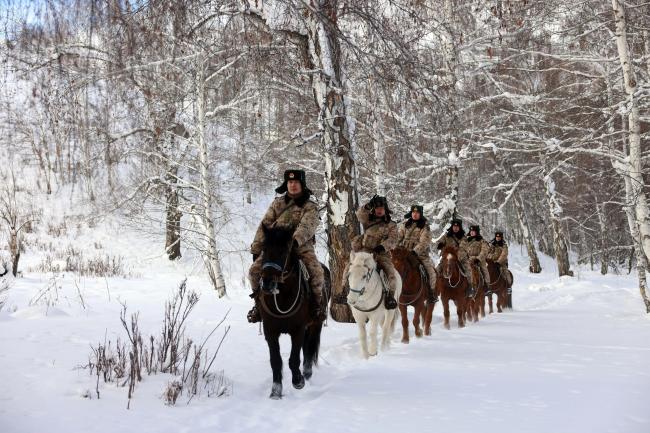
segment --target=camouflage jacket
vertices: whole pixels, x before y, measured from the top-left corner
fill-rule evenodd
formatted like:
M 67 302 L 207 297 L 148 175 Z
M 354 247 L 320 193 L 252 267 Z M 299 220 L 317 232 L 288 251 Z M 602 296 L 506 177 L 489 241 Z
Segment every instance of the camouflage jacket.
M 397 244 L 398 231 L 397 226 L 394 222 L 381 219 L 373 220 L 370 209 L 365 206 L 360 208 L 356 212 L 357 217 L 364 229 L 364 233 L 356 237 L 352 242 L 352 247 L 354 251 L 358 251 L 362 250 L 371 251 L 377 246 L 382 245 L 387 252 L 393 249 Z
M 410 219 L 399 227 L 398 240 L 398 246 L 405 248 L 409 250 L 414 250 L 419 255 L 428 255 L 430 251 L 430 247 L 432 239 L 432 235 L 429 225 L 425 219 L 416 222 Z
M 506 265 L 508 261 L 508 247 L 505 241 L 503 241 L 499 244 L 494 241 L 492 241 L 490 245 L 489 252 L 487 258 L 493 261 L 502 265 Z
M 489 252 L 489 244 L 480 236 L 472 237 L 468 236 L 466 239 L 466 248 L 469 258 L 475 257 L 479 259 L 481 262 L 485 262 Z
M 458 256 L 461 261 L 467 259 L 467 242 L 465 237 L 458 238 L 450 233 L 451 232 L 446 232 L 439 238 L 434 242 L 439 250 L 442 250 L 447 247 L 452 247 L 458 249 Z
M 316 203 L 310 200 L 299 200 L 297 202 L 286 195 L 282 195 L 274 200 L 265 214 L 257 230 L 250 250 L 252 254 L 261 254 L 264 242 L 264 236 L 263 226 L 267 228 L 278 227 L 289 227 L 295 229 L 293 237 L 301 248 L 306 247 L 313 248 L 315 241 L 315 234 L 319 224 L 319 218 L 318 209 Z

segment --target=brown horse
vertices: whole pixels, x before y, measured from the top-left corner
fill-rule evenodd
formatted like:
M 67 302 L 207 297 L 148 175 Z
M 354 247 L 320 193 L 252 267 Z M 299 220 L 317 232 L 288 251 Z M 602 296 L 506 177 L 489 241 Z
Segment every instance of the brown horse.
M 420 271 L 420 260 L 414 252 L 403 248 L 397 248 L 391 251 L 393 264 L 400 275 L 402 279 L 402 291 L 398 300 L 402 323 L 403 332 L 402 343 L 409 343 L 409 327 L 407 311 L 407 306 L 412 306 L 415 310 L 413 318 L 413 323 L 416 337 L 421 337 L 423 332 L 420 326 L 421 321 L 424 322 L 424 335 L 431 335 L 431 325 L 433 309 L 433 304 L 425 303 L 427 295 L 427 286 L 428 282 L 422 278 Z
M 500 314 L 507 306 L 508 290 L 508 284 L 506 280 L 506 276 L 502 273 L 502 267 L 497 263 L 488 259 L 487 264 L 491 282 L 488 286 L 488 291 L 487 293 L 489 305 L 489 313 L 493 313 L 493 306 L 492 293 L 497 294 L 497 310 Z
M 479 315 L 485 318 L 485 303 L 486 283 L 484 278 L 477 263 L 471 263 L 471 271 L 473 275 L 473 279 L 478 282 L 474 296 L 468 297 L 467 320 L 471 320 L 474 322 L 479 322 Z
M 450 329 L 449 318 L 450 318 L 449 301 L 453 300 L 456 306 L 458 318 L 458 324 L 461 328 L 465 326 L 465 313 L 467 305 L 466 292 L 469 285 L 468 279 L 462 274 L 456 248 L 449 246 L 444 248 L 441 254 L 441 271 L 436 281 L 436 289 L 440 295 L 444 309 L 444 325 L 446 329 Z

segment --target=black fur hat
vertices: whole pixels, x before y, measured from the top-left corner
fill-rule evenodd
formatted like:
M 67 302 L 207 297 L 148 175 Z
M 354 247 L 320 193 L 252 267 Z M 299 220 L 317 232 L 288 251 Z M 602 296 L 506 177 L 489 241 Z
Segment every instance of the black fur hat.
M 289 169 L 284 171 L 284 182 L 279 187 L 275 189 L 275 193 L 282 194 L 287 192 L 287 184 L 289 180 L 296 180 L 300 181 L 303 190 L 303 194 L 307 196 L 312 195 L 312 191 L 307 188 L 306 183 L 306 176 L 304 170 L 293 169 Z
M 497 230 L 494 232 L 495 238 L 497 235 L 502 237 L 502 238 L 504 237 L 504 233 L 503 230 Z
M 469 228 L 469 232 L 473 231 L 472 230 L 476 231 L 476 236 L 480 236 L 481 235 L 480 230 L 480 226 L 478 225 L 471 225 Z
M 424 218 L 423 206 L 421 205 L 412 205 L 410 210 L 409 212 L 405 214 L 404 218 L 407 219 L 411 218 L 412 212 L 416 211 L 420 214 L 421 218 Z

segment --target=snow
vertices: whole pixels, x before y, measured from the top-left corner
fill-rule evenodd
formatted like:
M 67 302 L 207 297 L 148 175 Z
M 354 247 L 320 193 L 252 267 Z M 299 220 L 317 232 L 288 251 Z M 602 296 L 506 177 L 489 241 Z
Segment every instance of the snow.
M 251 304 L 241 278 L 250 261 L 228 256 L 223 263 L 230 296 L 218 300 L 205 275 L 194 273 L 192 257 L 170 265 L 165 260 L 135 261 L 135 257 L 151 256 L 154 242 L 112 227 L 100 226 L 94 230 L 112 234 L 116 244 L 105 241 L 104 247 L 128 258 L 137 278 L 81 278 L 67 273 L 59 277 L 58 302 L 30 306 L 30 301 L 47 285 L 51 275 L 26 272 L 23 278 L 13 279 L 7 303 L 0 315 L 0 431 L 10 433 L 45 432 L 275 432 L 406 431 L 410 430 L 506 432 L 643 433 L 650 431 L 650 416 L 647 411 L 650 382 L 649 361 L 650 319 L 644 314 L 634 275 L 602 275 L 579 267 L 574 278 L 557 278 L 553 260 L 542 256 L 543 274 L 528 274 L 527 259 L 516 245 L 511 248 L 511 268 L 515 276 L 514 311 L 491 315 L 463 329 L 456 328 L 455 310 L 452 306 L 452 330 L 443 330 L 440 305 L 435 309 L 432 336 L 400 344 L 398 323 L 391 350 L 365 361 L 360 356 L 356 325 L 330 322 L 323 332 L 320 365 L 303 391 L 291 388 L 286 362 L 290 340 L 285 336 L 280 340 L 285 361 L 285 397 L 279 401 L 268 400 L 272 380 L 267 347 L 256 326 L 246 323 L 245 314 Z M 136 388 L 130 411 L 126 409 L 127 389 L 101 384 L 101 399 L 94 397 L 94 380 L 86 370 L 75 368 L 87 362 L 91 344 L 124 336 L 118 317 L 122 301 L 131 312 L 140 311 L 140 326 L 144 335 L 160 331 L 164 304 L 184 277 L 188 276 L 188 286 L 202 295 L 189 320 L 187 334 L 200 342 L 231 308 L 225 324 L 232 327 L 215 363 L 232 384 L 231 394 L 220 398 L 180 398 L 175 407 L 165 405 L 161 395 L 171 376 L 148 376 Z M 242 242 L 253 235 L 251 227 L 239 234 Z M 75 283 L 79 285 L 86 308 L 81 305 Z M 212 350 L 218 341 L 210 340 Z

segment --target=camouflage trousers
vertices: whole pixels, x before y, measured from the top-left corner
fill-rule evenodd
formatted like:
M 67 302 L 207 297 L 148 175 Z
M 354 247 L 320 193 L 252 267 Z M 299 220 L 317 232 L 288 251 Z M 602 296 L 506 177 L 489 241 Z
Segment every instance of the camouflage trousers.
M 309 273 L 309 284 L 312 291 L 315 295 L 320 296 L 324 283 L 324 274 L 323 269 L 317 257 L 313 248 L 300 248 L 297 252 L 298 256 L 303 262 Z M 249 270 L 249 280 L 254 291 L 258 290 L 262 271 L 262 255 L 260 255 L 251 266 Z
M 498 267 L 499 265 L 501 275 L 506 281 L 508 287 L 511 287 L 513 282 L 512 279 L 512 275 L 508 268 L 508 264 L 507 262 L 502 264 L 497 262 Z
M 394 296 L 396 288 L 397 280 L 397 272 L 392 262 L 391 256 L 389 252 L 383 252 L 379 254 L 373 254 L 374 260 L 378 263 L 379 268 L 383 270 L 387 278 L 389 287 L 389 292 Z M 345 269 L 343 273 L 343 287 L 348 287 L 348 277 L 350 265 L 350 261 L 348 261 L 346 265 Z
M 418 257 L 426 271 L 428 275 L 429 286 L 432 291 L 435 291 L 435 287 L 437 275 L 437 272 L 435 268 L 431 259 L 428 254 L 424 254 L 420 255 L 418 253 Z

